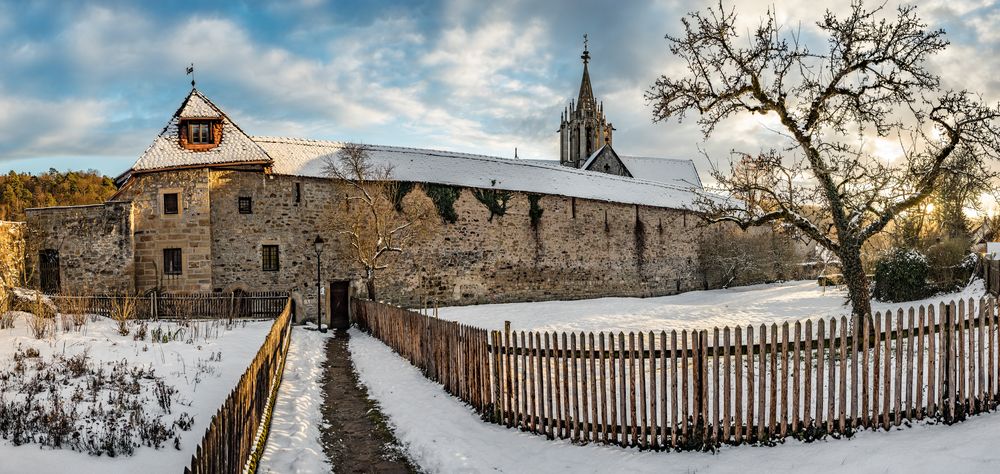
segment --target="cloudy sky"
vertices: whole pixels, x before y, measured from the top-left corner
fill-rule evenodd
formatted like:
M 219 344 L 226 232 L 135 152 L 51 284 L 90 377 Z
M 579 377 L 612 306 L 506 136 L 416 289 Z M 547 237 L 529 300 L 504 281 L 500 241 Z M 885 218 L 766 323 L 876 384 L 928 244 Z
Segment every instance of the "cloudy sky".
M 775 139 L 762 118 L 734 119 L 705 142 L 694 123 L 653 123 L 643 93 L 659 74 L 676 71 L 680 64 L 670 55 L 663 35 L 679 32 L 681 15 L 714 4 L 716 0 L 611 1 L 369 1 L 301 0 L 265 2 L 0 2 L 0 44 L 5 56 L 0 71 L 0 171 L 93 168 L 113 176 L 127 169 L 160 130 L 191 87 L 184 67 L 194 62 L 198 86 L 249 133 L 445 149 L 512 157 L 516 146 L 521 157 L 558 159 L 557 129 L 560 111 L 579 89 L 582 34 L 589 33 L 594 88 L 616 128 L 615 147 L 622 154 L 695 158 L 705 176 L 708 164 L 697 154 L 700 147 L 716 157 L 733 148 L 753 150 Z M 1000 99 L 999 69 L 1000 11 L 991 1 L 934 0 L 919 2 L 919 13 L 933 26 L 946 29 L 953 44 L 934 64 L 949 86 L 981 91 L 988 100 Z M 780 20 L 809 29 L 824 7 L 842 11 L 848 2 L 751 0 L 739 2 L 738 11 L 747 20 L 757 20 L 767 7 L 776 4 Z

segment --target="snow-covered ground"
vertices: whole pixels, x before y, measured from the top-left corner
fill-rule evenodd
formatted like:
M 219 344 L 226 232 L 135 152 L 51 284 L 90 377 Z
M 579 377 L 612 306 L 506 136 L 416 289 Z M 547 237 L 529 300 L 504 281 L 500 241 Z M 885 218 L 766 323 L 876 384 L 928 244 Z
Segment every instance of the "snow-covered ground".
M 178 391 L 172 395 L 170 414 L 160 407 L 150 385 L 156 380 L 143 376 L 137 393 L 147 416 L 159 417 L 168 427 L 184 413 L 194 417 L 190 431 L 178 430 L 180 449 L 176 449 L 172 438 L 159 449 L 143 446 L 136 448 L 133 455 L 112 458 L 63 449 L 43 448 L 34 441 L 16 447 L 11 440 L 0 440 L 0 472 L 41 474 L 69 472 L 80 473 L 136 472 L 145 474 L 179 472 L 188 463 L 210 420 L 243 373 L 267 334 L 272 321 L 239 322 L 228 328 L 224 322 L 194 322 L 186 327 L 167 322 L 149 322 L 144 340 L 137 340 L 133 337 L 138 328 L 138 323 L 131 325 L 131 335 L 119 336 L 115 321 L 97 316 L 79 332 L 59 330 L 54 336 L 39 340 L 32 337 L 27 328 L 27 314 L 21 313 L 16 316 L 14 329 L 0 329 L 0 366 L 5 370 L 15 370 L 14 354 L 31 354 L 31 359 L 22 359 L 30 374 L 41 362 L 75 357 L 88 363 L 92 369 L 110 374 L 116 364 L 131 371 L 142 368 Z M 87 397 L 89 387 L 83 382 L 92 377 L 70 377 L 67 387 L 59 390 L 70 394 L 81 384 L 83 397 Z M 71 409 L 86 410 L 84 401 L 65 405 Z M 0 396 L 8 402 L 23 396 L 4 392 Z M 160 342 L 151 342 L 154 332 L 161 337 Z M 171 340 L 163 343 L 163 333 Z M 63 402 L 69 402 L 71 397 L 66 395 Z M 47 400 L 40 393 L 37 400 Z
M 511 321 L 514 330 L 565 331 L 649 331 L 695 329 L 801 320 L 835 316 L 850 315 L 850 305 L 845 305 L 846 292 L 842 289 L 820 287 L 812 280 L 747 286 L 721 290 L 695 291 L 670 296 L 646 298 L 603 298 L 586 300 L 496 304 L 440 308 L 439 317 L 489 329 L 502 328 L 504 321 Z M 873 303 L 873 312 L 962 298 L 979 298 L 985 291 L 981 280 L 977 280 L 963 291 L 903 304 Z
M 861 432 L 853 438 L 806 443 L 790 440 L 775 447 L 723 447 L 718 454 L 691 452 L 649 452 L 598 445 L 578 446 L 565 441 L 549 441 L 542 437 L 483 422 L 469 407 L 444 392 L 440 386 L 429 381 L 407 362 L 377 340 L 357 330 L 351 330 L 350 350 L 359 376 L 390 421 L 397 437 L 420 467 L 427 472 L 659 472 L 694 473 L 895 473 L 952 472 L 957 473 L 1000 472 L 1000 450 L 996 449 L 996 440 L 1000 430 L 1000 413 L 973 417 L 964 423 L 950 426 L 924 424 L 891 432 Z
M 324 371 L 323 365 L 326 359 L 326 343 L 331 333 L 324 334 L 297 326 L 293 330 L 291 343 L 282 381 L 272 416 L 272 423 L 266 447 L 257 472 L 281 474 L 294 473 L 301 474 L 330 472 L 331 468 L 320 441 L 320 428 L 323 422 L 321 408 L 325 399 L 321 382 Z

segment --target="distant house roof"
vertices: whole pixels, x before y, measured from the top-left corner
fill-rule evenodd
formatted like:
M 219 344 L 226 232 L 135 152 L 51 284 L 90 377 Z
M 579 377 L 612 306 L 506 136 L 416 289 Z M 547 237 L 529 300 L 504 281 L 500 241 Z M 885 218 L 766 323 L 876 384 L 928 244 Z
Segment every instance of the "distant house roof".
M 701 195 L 701 184 L 693 165 L 683 160 L 662 160 L 673 172 L 648 173 L 657 176 L 671 176 L 673 180 L 636 179 L 561 166 L 556 161 L 513 159 L 437 150 L 371 145 L 369 150 L 373 160 L 392 166 L 395 180 L 551 194 L 615 202 L 674 208 L 694 208 Z M 276 174 L 326 178 L 324 166 L 343 146 L 343 142 L 288 138 L 247 136 L 229 117 L 198 90 L 194 88 L 160 134 L 129 170 L 117 178 L 119 183 L 125 182 L 134 173 L 189 167 L 257 164 L 270 167 L 271 172 Z M 188 150 L 181 146 L 179 137 L 181 120 L 200 118 L 220 120 L 223 126 L 222 139 L 217 147 L 205 151 Z

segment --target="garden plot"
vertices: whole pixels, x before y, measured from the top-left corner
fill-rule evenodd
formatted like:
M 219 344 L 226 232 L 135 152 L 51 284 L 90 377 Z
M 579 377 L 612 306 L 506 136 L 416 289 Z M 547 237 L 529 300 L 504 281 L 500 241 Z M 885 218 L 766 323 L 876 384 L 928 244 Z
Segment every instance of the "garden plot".
M 39 319 L 27 313 L 14 313 L 14 327 L 0 330 L 0 455 L 4 460 L 1 472 L 65 472 L 70 465 L 73 472 L 176 472 L 188 463 L 210 420 L 251 361 L 273 322 L 269 321 L 236 322 L 228 326 L 225 321 L 169 322 L 126 322 L 127 335 L 120 334 L 118 322 L 102 317 L 90 317 L 77 329 L 59 318 L 49 319 L 49 334 L 38 340 L 30 327 Z
M 439 317 L 487 329 L 501 329 L 505 321 L 510 321 L 515 331 L 646 331 L 708 329 L 715 327 L 756 325 L 798 320 L 850 316 L 850 305 L 845 305 L 846 292 L 841 289 L 819 287 L 813 280 L 757 285 L 718 290 L 696 291 L 669 296 L 646 298 L 603 298 L 586 300 L 496 304 L 440 308 Z M 963 291 L 903 304 L 873 303 L 873 312 L 963 298 L 980 298 L 985 292 L 981 279 L 976 281 Z

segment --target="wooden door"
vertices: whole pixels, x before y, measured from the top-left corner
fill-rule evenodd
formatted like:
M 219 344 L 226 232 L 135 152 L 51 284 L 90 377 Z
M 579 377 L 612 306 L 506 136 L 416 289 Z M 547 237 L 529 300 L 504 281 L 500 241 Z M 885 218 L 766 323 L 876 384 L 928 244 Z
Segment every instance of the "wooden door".
M 347 329 L 349 326 L 349 281 L 334 281 L 330 283 L 330 328 L 335 329 Z

